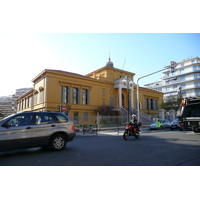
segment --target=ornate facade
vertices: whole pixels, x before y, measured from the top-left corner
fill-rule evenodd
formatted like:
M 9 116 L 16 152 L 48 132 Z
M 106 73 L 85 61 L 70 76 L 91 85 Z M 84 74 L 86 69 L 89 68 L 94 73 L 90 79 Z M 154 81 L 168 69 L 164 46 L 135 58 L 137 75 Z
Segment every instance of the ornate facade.
M 106 64 L 106 66 L 96 70 L 86 75 L 82 75 L 65 71 L 45 69 L 32 80 L 34 88 L 26 93 L 17 100 L 18 104 L 18 112 L 33 110 L 31 111 L 41 111 L 46 110 L 53 111 L 57 110 L 57 106 L 63 104 L 69 104 L 71 107 L 69 114 L 70 117 L 85 117 L 85 118 L 96 115 L 95 111 L 99 106 L 106 105 L 114 107 L 119 113 L 119 115 L 127 115 L 127 109 L 131 113 L 135 113 L 137 108 L 136 87 L 134 80 L 134 73 L 115 68 L 109 57 L 109 60 Z M 163 101 L 163 93 L 156 91 L 140 87 L 139 89 L 141 112 L 152 115 L 157 115 L 158 111 L 158 105 Z M 152 100 L 152 104 L 145 106 L 146 99 Z

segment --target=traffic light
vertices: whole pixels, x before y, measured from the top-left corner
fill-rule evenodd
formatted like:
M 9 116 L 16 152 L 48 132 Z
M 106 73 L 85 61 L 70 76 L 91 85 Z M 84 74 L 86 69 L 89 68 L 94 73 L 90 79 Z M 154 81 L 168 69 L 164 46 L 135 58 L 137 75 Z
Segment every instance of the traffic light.
M 141 111 L 142 107 L 142 103 L 139 103 L 139 108 Z

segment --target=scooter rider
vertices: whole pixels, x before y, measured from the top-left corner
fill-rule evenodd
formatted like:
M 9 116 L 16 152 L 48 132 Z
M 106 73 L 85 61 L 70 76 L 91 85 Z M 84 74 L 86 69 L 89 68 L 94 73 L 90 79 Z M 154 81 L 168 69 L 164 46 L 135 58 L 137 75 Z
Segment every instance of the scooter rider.
M 134 133 L 134 129 L 137 128 L 137 121 L 135 113 L 134 115 L 133 113 L 132 118 L 129 124 L 130 126 L 131 124 L 131 132 Z

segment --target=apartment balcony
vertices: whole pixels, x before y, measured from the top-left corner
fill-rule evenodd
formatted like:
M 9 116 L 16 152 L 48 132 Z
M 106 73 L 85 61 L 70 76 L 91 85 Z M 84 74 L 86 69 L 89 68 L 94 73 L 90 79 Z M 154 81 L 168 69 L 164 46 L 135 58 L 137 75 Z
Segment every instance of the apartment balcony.
M 162 82 L 158 82 L 160 83 L 157 82 L 152 84 L 147 84 L 143 86 L 150 88 L 149 89 L 160 87 L 164 86 L 163 85 Z
M 187 75 L 195 73 L 200 73 L 200 69 L 196 69 L 198 70 L 191 70 L 184 73 L 178 73 L 175 75 L 169 74 L 171 75 L 166 75 L 162 77 L 163 80 L 175 78 L 178 78 L 176 77 Z

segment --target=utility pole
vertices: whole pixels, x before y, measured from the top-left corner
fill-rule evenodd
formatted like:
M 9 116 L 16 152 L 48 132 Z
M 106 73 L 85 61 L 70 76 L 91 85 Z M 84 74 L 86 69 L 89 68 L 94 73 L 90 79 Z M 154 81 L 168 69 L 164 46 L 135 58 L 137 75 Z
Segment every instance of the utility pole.
M 140 103 L 139 100 L 139 80 L 146 77 L 154 74 L 165 70 L 167 69 L 163 69 L 158 71 L 157 71 L 146 75 L 138 78 L 137 81 L 137 113 L 138 123 L 140 121 L 140 117 L 139 104 Z

